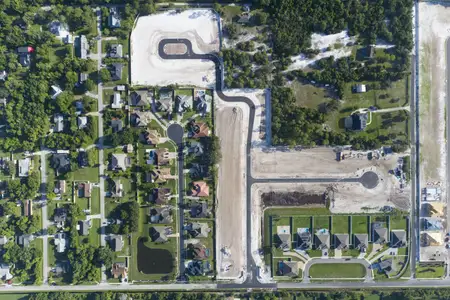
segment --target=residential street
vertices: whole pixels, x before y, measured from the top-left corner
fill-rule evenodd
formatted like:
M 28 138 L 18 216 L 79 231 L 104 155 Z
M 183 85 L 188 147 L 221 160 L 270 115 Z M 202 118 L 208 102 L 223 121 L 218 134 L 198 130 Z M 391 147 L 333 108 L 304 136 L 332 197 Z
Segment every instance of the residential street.
M 41 192 L 43 204 L 42 209 L 42 223 L 43 229 L 42 227 L 43 234 L 42 238 L 43 242 L 43 261 L 42 259 L 43 267 L 43 283 L 48 286 L 48 240 L 47 229 L 49 225 L 48 218 L 47 202 L 46 189 L 47 178 L 46 169 L 46 159 L 47 151 L 40 151 L 39 155 L 41 163 Z
M 103 83 L 99 81 L 97 86 L 98 90 L 98 97 L 97 95 L 98 103 L 98 138 L 99 160 L 99 178 L 100 200 L 100 209 L 101 229 L 101 233 L 100 244 L 102 247 L 106 246 L 106 241 L 105 228 L 104 224 L 106 224 L 105 207 L 105 195 L 104 186 L 105 182 L 104 177 L 104 161 L 103 138 L 103 110 L 104 108 L 102 100 L 103 90 Z M 97 28 L 99 37 L 101 37 L 101 12 L 100 8 L 97 8 L 97 12 L 99 12 L 97 16 Z M 98 56 L 96 57 L 101 57 L 102 47 L 102 42 L 101 38 L 97 40 L 97 48 Z M 106 268 L 102 266 L 102 282 L 106 282 L 106 274 L 105 272 Z M 98 59 L 97 64 L 98 72 L 101 68 L 101 59 Z

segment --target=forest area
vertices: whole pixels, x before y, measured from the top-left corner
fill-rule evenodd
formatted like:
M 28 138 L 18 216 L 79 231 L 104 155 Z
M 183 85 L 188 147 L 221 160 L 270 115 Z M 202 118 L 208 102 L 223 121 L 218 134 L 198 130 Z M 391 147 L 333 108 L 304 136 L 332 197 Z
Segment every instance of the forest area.
M 355 82 L 368 82 L 368 88 L 382 90 L 390 88 L 392 84 L 406 78 L 410 72 L 410 55 L 413 43 L 412 36 L 412 2 L 407 0 L 369 0 L 365 1 L 353 0 L 301 0 L 263 0 L 253 2 L 257 4 L 252 23 L 241 28 L 234 23 L 228 24 L 225 29 L 230 40 L 239 40 L 240 36 L 252 27 L 257 29 L 255 38 L 237 43 L 235 48 L 227 48 L 222 51 L 226 72 L 225 84 L 229 87 L 272 88 L 273 116 L 273 143 L 283 145 L 302 145 L 306 146 L 351 144 L 358 149 L 372 149 L 386 143 L 391 143 L 395 151 L 404 151 L 407 146 L 407 138 L 392 138 L 396 133 L 389 137 L 381 130 L 378 137 L 373 133 L 326 130 L 322 126 L 329 115 L 339 111 L 348 85 Z M 315 57 L 321 51 L 311 48 L 311 34 L 316 33 L 328 35 L 347 30 L 349 36 L 356 36 L 355 47 L 362 48 L 382 42 L 393 46 L 386 55 L 358 61 L 355 56 L 336 58 L 332 56 L 317 60 L 311 68 L 287 71 L 288 66 L 292 63 L 291 57 L 301 53 L 310 59 Z M 292 81 L 305 82 L 330 86 L 336 89 L 334 100 L 327 102 L 320 108 L 298 107 L 287 83 Z M 220 6 L 216 8 L 224 15 L 223 10 Z

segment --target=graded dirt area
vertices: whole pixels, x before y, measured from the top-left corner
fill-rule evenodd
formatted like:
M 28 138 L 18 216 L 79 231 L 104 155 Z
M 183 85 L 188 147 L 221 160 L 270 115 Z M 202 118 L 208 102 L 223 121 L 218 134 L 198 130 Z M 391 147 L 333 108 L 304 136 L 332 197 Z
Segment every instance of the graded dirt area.
M 419 105 L 420 145 L 421 187 L 426 186 L 427 182 L 445 182 L 446 178 L 446 153 L 445 130 L 446 122 L 445 118 L 446 102 L 446 69 L 447 65 L 446 58 L 446 41 L 450 34 L 450 7 L 441 4 L 420 2 L 419 5 L 419 11 L 420 15 L 419 22 L 419 42 L 420 52 L 419 61 L 420 67 L 419 78 L 420 88 Z M 444 184 L 442 187 L 444 193 L 446 187 Z
M 300 151 L 286 148 L 254 148 L 251 153 L 252 163 L 252 176 L 255 178 L 340 178 L 357 177 L 363 172 L 373 170 L 377 170 L 384 174 L 388 175 L 387 172 L 396 166 L 398 155 L 390 155 L 384 158 L 368 160 L 366 156 L 350 158 L 337 162 L 336 155 L 332 148 L 322 148 L 304 149 Z
M 131 81 L 133 85 L 157 85 L 162 86 L 171 84 L 190 85 L 201 87 L 214 87 L 215 79 L 215 66 L 213 62 L 200 60 L 162 60 L 158 54 L 158 46 L 160 41 L 165 38 L 186 38 L 192 42 L 193 50 L 198 54 L 218 52 L 220 47 L 218 17 L 211 9 L 194 9 L 180 12 L 168 11 L 163 13 L 139 17 L 131 34 L 130 40 L 131 50 Z M 174 49 L 178 52 L 183 49 Z
M 245 271 L 245 262 L 246 206 L 246 198 L 245 153 L 246 127 L 244 131 L 243 113 L 242 109 L 238 107 L 223 107 L 218 110 L 216 114 L 216 133 L 220 140 L 221 145 L 222 157 L 219 168 L 217 193 L 216 226 L 217 265 L 218 279 L 238 279 L 242 271 Z

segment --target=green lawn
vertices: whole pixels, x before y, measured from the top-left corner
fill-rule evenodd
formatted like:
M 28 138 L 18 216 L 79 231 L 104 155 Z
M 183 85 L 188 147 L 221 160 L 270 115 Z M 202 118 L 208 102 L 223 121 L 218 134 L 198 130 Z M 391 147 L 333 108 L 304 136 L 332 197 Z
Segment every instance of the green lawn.
M 295 231 L 296 233 L 297 228 L 311 228 L 311 217 L 293 217 L 293 231 Z
M 396 229 L 402 230 L 406 230 L 407 228 L 407 224 L 406 217 L 404 216 L 390 216 L 390 230 L 398 230 Z
M 92 187 L 91 198 L 91 214 L 99 214 L 100 212 L 100 192 L 99 188 L 94 187 L 93 189 Z
M 326 91 L 322 88 L 316 87 L 311 84 L 308 84 L 297 81 L 294 81 L 291 87 L 293 91 L 296 100 L 296 104 L 302 107 L 317 109 L 320 104 L 329 102 L 330 101 L 336 101 L 331 98 L 327 98 Z
M 80 168 L 74 172 L 73 171 L 72 176 L 73 180 L 80 181 L 89 181 L 94 183 L 99 182 L 99 171 L 98 167 L 88 167 L 84 168 Z
M 366 274 L 365 268 L 362 264 L 350 263 L 344 263 L 340 264 L 315 264 L 311 266 L 309 273 L 312 278 L 363 278 Z
M 312 250 L 307 250 L 306 253 L 311 257 L 321 257 L 322 255 L 322 250 L 316 250 L 310 249 Z
M 330 229 L 330 217 L 328 216 L 314 216 L 314 231 L 321 229 Z
M 407 105 L 409 100 L 407 96 L 408 91 L 407 89 L 409 77 L 405 77 L 407 78 L 394 82 L 392 82 L 392 86 L 390 88 L 383 90 L 374 90 L 368 89 L 367 93 L 352 93 L 352 86 L 358 83 L 348 83 L 345 87 L 343 101 L 344 99 L 344 106 L 341 108 L 350 107 L 366 108 L 370 106 L 376 106 L 380 108 L 386 108 L 399 107 Z M 361 82 L 364 84 L 369 85 L 371 82 Z
M 100 219 L 93 219 L 92 222 L 92 226 L 89 232 L 89 244 L 95 247 L 99 247 L 100 245 L 100 233 L 99 233 L 101 225 Z
M 349 216 L 341 216 L 335 215 L 337 216 L 332 216 L 332 231 L 334 234 L 339 233 L 349 233 Z
M 223 6 L 221 9 L 221 13 L 226 21 L 230 22 L 235 18 L 238 16 L 240 16 L 242 12 L 242 9 L 240 5 L 235 5 L 231 6 Z
M 368 233 L 368 216 L 352 216 L 352 233 L 355 234 L 361 234 Z
M 269 208 L 265 210 L 265 214 L 269 215 L 286 216 L 291 216 L 300 215 L 306 216 L 327 215 L 331 215 L 331 213 L 329 209 L 325 208 L 294 208 L 290 207 L 288 208 Z
M 444 276 L 445 274 L 445 270 L 444 266 L 430 267 L 420 267 L 419 265 L 416 269 L 416 278 L 440 278 Z

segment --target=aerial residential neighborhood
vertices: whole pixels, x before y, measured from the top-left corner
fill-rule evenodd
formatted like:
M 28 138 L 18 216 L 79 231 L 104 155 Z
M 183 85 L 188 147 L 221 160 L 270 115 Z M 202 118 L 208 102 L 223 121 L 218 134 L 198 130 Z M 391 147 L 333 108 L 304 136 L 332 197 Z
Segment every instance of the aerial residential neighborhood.
M 44 0 L 0 1 L 0 299 L 329 299 L 447 299 L 450 282 L 450 231 L 447 192 L 450 187 L 448 163 L 448 67 L 447 57 L 450 16 L 449 1 L 273 0 L 246 2 L 223 1 L 194 3 L 142 1 Z

